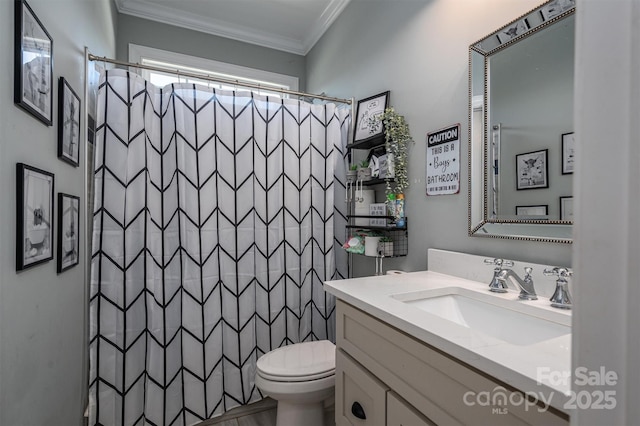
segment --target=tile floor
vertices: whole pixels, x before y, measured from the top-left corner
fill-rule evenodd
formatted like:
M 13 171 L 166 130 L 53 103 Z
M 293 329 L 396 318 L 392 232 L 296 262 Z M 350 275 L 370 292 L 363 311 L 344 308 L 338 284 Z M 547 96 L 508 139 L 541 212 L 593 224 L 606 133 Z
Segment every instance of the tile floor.
M 276 422 L 276 401 L 266 397 L 265 399 L 256 403 L 246 406 L 233 409 L 218 418 L 208 420 L 199 424 L 198 426 L 275 426 Z M 325 426 L 335 426 L 335 416 L 334 407 L 331 407 L 325 411 Z M 289 425 L 292 426 L 305 426 L 303 425 Z

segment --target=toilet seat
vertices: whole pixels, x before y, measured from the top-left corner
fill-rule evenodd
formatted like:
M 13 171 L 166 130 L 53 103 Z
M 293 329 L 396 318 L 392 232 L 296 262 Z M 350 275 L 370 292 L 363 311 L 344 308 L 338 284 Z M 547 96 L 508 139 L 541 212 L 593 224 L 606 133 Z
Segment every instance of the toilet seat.
M 314 375 L 304 376 L 284 376 L 270 375 L 265 373 L 258 370 L 257 373 L 258 375 L 267 380 L 279 382 L 303 382 L 317 380 L 321 379 L 335 375 L 335 370 L 332 370 Z
M 279 382 L 301 382 L 318 380 L 335 375 L 335 345 L 329 341 L 323 340 L 321 341 L 313 341 L 294 344 L 276 349 L 260 357 L 257 362 L 257 374 L 267 380 Z

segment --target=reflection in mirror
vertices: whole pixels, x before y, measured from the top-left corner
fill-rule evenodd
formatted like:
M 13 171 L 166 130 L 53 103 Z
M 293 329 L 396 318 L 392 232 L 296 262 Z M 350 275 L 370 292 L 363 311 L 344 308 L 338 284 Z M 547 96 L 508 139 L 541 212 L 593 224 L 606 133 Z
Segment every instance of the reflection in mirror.
M 571 243 L 572 211 L 568 208 L 572 190 L 573 147 L 574 0 L 552 0 L 470 46 L 469 131 L 469 231 L 470 235 Z

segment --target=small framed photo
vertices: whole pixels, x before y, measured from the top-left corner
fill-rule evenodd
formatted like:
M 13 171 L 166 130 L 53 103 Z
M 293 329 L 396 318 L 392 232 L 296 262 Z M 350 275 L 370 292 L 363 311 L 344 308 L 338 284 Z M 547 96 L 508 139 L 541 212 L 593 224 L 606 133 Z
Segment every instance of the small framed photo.
M 16 268 L 19 271 L 53 259 L 54 178 L 53 174 L 22 163 L 17 163 L 17 187 Z
M 60 273 L 78 264 L 79 262 L 79 215 L 80 201 L 79 197 L 62 193 L 58 193 L 58 237 L 57 250 L 58 254 L 57 263 L 57 272 Z
M 575 156 L 574 155 L 575 140 L 575 136 L 573 132 L 569 133 L 562 134 L 561 140 L 562 162 L 562 174 L 564 175 L 573 173 L 574 169 Z
M 53 40 L 31 8 L 24 0 L 15 0 L 15 33 L 14 66 L 14 103 L 41 121 L 48 126 L 52 126 L 53 90 Z
M 548 176 L 548 149 L 547 149 L 516 155 L 517 190 L 545 188 L 549 187 Z
M 560 202 L 560 220 L 567 221 L 573 221 L 573 196 L 565 196 L 559 198 Z
M 354 129 L 354 136 L 353 143 L 361 143 L 381 137 L 384 133 L 383 125 L 375 126 L 371 124 L 370 119 L 382 114 L 388 106 L 390 92 L 388 91 L 359 101 L 358 100 L 356 112 L 356 119 Z
M 521 19 L 506 27 L 501 30 L 496 34 L 500 43 L 503 44 L 525 33 L 529 30 L 529 25 L 526 19 Z
M 80 130 L 80 99 L 64 77 L 60 77 L 59 82 L 58 103 L 59 101 L 58 120 L 58 157 L 62 160 L 67 162 L 77 167 L 79 164 Z
M 530 217 L 541 216 L 548 216 L 548 205 L 529 205 L 525 206 L 516 206 L 516 216 L 526 216 Z

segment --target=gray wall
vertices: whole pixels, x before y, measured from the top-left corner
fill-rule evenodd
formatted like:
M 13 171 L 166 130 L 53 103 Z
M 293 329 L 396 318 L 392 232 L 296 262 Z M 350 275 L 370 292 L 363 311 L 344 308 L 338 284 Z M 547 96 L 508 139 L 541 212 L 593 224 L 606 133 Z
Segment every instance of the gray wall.
M 524 242 L 473 237 L 467 236 L 467 190 L 468 74 L 468 46 L 541 3 L 541 0 L 489 0 L 478 2 L 459 0 L 353 0 L 307 56 L 307 89 L 311 92 L 325 92 L 331 96 L 363 98 L 387 90 L 391 90 L 391 105 L 406 116 L 416 143 L 410 154 L 409 170 L 411 186 L 405 195 L 409 229 L 409 256 L 385 262 L 385 269 L 421 270 L 427 267 L 426 250 L 431 247 L 465 252 L 473 254 L 502 257 L 547 264 L 571 265 L 571 245 Z M 426 133 L 454 123 L 460 123 L 462 138 L 461 161 L 461 192 L 456 195 L 425 197 L 425 175 Z M 356 275 L 371 275 L 375 271 L 372 259 L 356 256 L 354 261 Z
M 57 125 L 47 127 L 13 104 L 14 1 L 0 0 L 0 55 L 4 58 L 0 68 L 0 184 L 3 189 L 3 200 L 0 204 L 0 330 L 0 424 L 4 426 L 19 425 L 80 425 L 86 401 L 85 390 L 87 386 L 86 361 L 86 290 L 84 271 L 85 253 L 81 245 L 80 265 L 57 275 L 55 259 L 19 273 L 15 272 L 15 201 L 16 197 L 15 164 L 21 162 L 55 173 L 55 191 L 77 195 L 86 202 L 83 192 L 84 166 L 75 168 L 57 159 Z M 64 76 L 80 96 L 84 99 L 84 47 L 88 46 L 94 54 L 111 56 L 115 54 L 115 35 L 116 15 L 111 0 L 28 0 L 31 6 L 54 40 L 54 124 L 57 120 L 58 78 Z M 81 235 L 85 227 L 80 223 Z
M 124 61 L 128 61 L 128 44 L 131 43 L 233 64 L 293 76 L 299 78 L 299 90 L 305 90 L 305 60 L 304 56 L 267 48 L 165 24 L 120 13 L 118 22 L 117 45 L 117 58 Z

